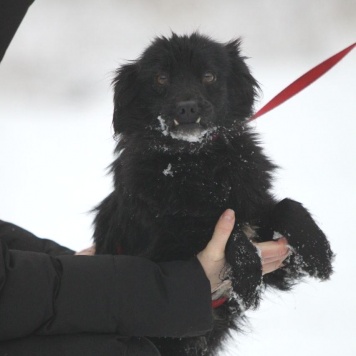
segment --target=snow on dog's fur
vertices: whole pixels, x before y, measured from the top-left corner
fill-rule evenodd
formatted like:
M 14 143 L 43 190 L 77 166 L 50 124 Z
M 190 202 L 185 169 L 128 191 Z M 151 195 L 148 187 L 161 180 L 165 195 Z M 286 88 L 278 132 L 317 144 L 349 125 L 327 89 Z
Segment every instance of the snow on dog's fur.
M 120 68 L 114 81 L 114 111 L 113 122 L 115 133 L 121 135 L 116 150 L 118 157 L 113 163 L 114 190 L 97 208 L 94 237 L 97 254 L 122 254 L 144 256 L 155 261 L 164 261 L 190 259 L 203 249 L 212 236 L 213 228 L 221 213 L 227 208 L 235 209 L 237 223 L 227 245 L 226 258 L 231 268 L 229 277 L 232 281 L 233 297 L 213 311 L 215 321 L 212 332 L 201 337 L 177 339 L 158 338 L 152 339 L 163 355 L 214 355 L 231 329 L 237 329 L 246 309 L 257 307 L 265 285 L 286 291 L 305 274 L 324 280 L 332 273 L 332 253 L 327 239 L 301 204 L 289 199 L 277 202 L 270 192 L 273 173 L 276 167 L 263 153 L 257 138 L 246 121 L 252 114 L 258 86 L 240 53 L 239 40 L 222 44 L 195 33 L 190 36 L 173 35 L 169 38 L 156 38 L 139 59 Z M 262 277 L 260 256 L 251 241 L 272 241 L 276 231 L 287 238 L 293 252 L 283 268 Z M 249 231 L 249 239 L 243 231 Z

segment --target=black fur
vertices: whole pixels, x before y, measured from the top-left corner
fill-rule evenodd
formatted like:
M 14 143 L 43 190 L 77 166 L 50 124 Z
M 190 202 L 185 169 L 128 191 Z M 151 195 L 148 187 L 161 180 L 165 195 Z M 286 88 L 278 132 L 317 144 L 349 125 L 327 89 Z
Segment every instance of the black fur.
M 145 256 L 155 261 L 165 261 L 190 258 L 202 250 L 210 239 L 217 219 L 227 207 L 235 210 L 237 223 L 227 246 L 226 257 L 232 268 L 231 275 L 235 295 L 226 303 L 213 311 L 216 321 L 213 332 L 198 338 L 176 339 L 153 339 L 163 355 L 214 355 L 231 328 L 237 329 L 245 309 L 258 306 L 262 289 L 266 284 L 286 291 L 305 274 L 324 280 L 332 273 L 331 261 L 333 255 L 325 236 L 302 205 L 289 199 L 277 202 L 270 192 L 272 175 L 276 167 L 262 152 L 256 136 L 247 125 L 246 118 L 251 117 L 258 86 L 240 54 L 239 41 L 221 44 L 201 35 L 179 36 L 174 34 L 169 38 L 156 38 L 139 59 L 118 69 L 114 84 L 114 128 L 120 139 L 116 148 L 117 159 L 113 162 L 114 190 L 97 208 L 94 238 L 98 254 L 114 254 L 118 252 L 131 255 Z M 271 240 L 275 230 L 287 237 L 294 251 L 285 267 L 263 277 L 261 273 L 261 263 L 255 247 L 242 231 L 248 225 L 256 230 L 255 242 Z M 188 142 L 192 138 L 199 138 L 198 142 Z

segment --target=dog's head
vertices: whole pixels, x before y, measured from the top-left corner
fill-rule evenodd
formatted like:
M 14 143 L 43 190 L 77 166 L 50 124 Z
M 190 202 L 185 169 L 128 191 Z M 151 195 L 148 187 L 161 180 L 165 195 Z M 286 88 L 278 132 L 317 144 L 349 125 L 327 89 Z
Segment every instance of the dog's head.
M 257 83 L 250 73 L 239 50 L 240 41 L 236 40 L 225 44 L 221 44 L 199 34 L 195 33 L 190 36 L 179 36 L 174 34 L 169 38 L 162 37 L 155 39 L 138 60 L 125 65 L 118 70 L 114 83 L 114 114 L 113 121 L 115 133 L 127 136 L 133 133 L 142 133 L 157 138 L 167 146 L 182 145 L 189 147 L 208 141 L 222 129 L 229 129 L 252 115 L 253 105 L 258 87 Z

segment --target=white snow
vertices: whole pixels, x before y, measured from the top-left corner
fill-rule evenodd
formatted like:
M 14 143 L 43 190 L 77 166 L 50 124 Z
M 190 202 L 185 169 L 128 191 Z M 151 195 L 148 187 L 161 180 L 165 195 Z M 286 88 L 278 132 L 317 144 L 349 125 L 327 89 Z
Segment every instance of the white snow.
M 256 247 L 256 252 L 260 259 L 262 260 L 262 252 L 260 248 Z
M 189 142 L 193 143 L 198 142 L 202 142 L 203 139 L 208 132 L 208 130 L 204 130 L 196 133 L 178 133 L 170 132 L 170 136 L 175 139 Z
M 216 129 L 204 130 L 196 130 L 192 132 L 171 132 L 168 127 L 164 119 L 160 116 L 158 116 L 157 119 L 159 122 L 160 126 L 159 128 L 160 130 L 164 136 L 170 136 L 174 139 L 180 140 L 193 143 L 199 142 L 203 142 L 202 141 L 207 134 L 212 132 Z
M 172 169 L 172 165 L 169 163 L 166 169 L 163 170 L 163 174 L 166 176 L 168 176 L 168 175 L 172 177 L 174 176 Z
M 167 125 L 164 119 L 160 116 L 158 116 L 157 119 L 158 120 L 160 124 L 160 128 L 161 130 L 163 135 L 166 136 L 169 134 L 169 130 Z
M 283 238 L 283 235 L 276 231 L 274 231 L 273 238 L 272 236 L 273 240 L 280 240 L 278 239 Z

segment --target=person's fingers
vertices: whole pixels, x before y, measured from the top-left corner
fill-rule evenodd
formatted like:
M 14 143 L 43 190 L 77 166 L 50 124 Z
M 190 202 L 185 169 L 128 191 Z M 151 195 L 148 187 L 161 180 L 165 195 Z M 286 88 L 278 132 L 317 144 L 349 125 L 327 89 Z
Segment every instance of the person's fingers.
M 262 268 L 262 275 L 270 273 L 276 270 L 282 266 L 283 262 L 290 254 L 290 249 L 287 241 L 284 237 L 276 241 L 270 241 L 259 243 L 255 243 L 256 248 L 259 250 L 261 258 Z
M 75 255 L 95 255 L 96 250 L 95 245 L 94 245 L 90 247 L 75 253 Z
M 273 262 L 265 264 L 262 265 L 262 274 L 264 275 L 272 272 L 276 270 L 282 266 L 283 265 L 283 261 L 276 261 L 274 262 Z
M 221 216 L 216 225 L 212 238 L 206 247 L 205 252 L 209 254 L 212 258 L 217 260 L 224 258 L 226 244 L 235 224 L 235 213 L 232 209 L 227 209 Z
M 281 256 L 276 256 L 268 258 L 264 258 L 262 259 L 262 263 L 266 263 L 265 264 L 281 261 L 285 260 L 290 254 L 289 250 L 288 252 Z
M 255 244 L 256 246 L 259 250 L 261 254 L 261 258 L 264 259 L 275 258 L 279 258 L 283 256 L 289 252 L 288 241 L 284 238 L 282 238 L 276 241 L 270 241 L 258 243 Z
M 234 227 L 235 219 L 235 214 L 233 210 L 229 209 L 222 214 L 217 223 L 212 237 L 205 249 L 197 254 L 197 258 L 201 264 L 210 282 L 212 291 L 215 291 L 218 286 L 221 285 L 222 279 L 222 274 L 225 264 L 225 246 Z

